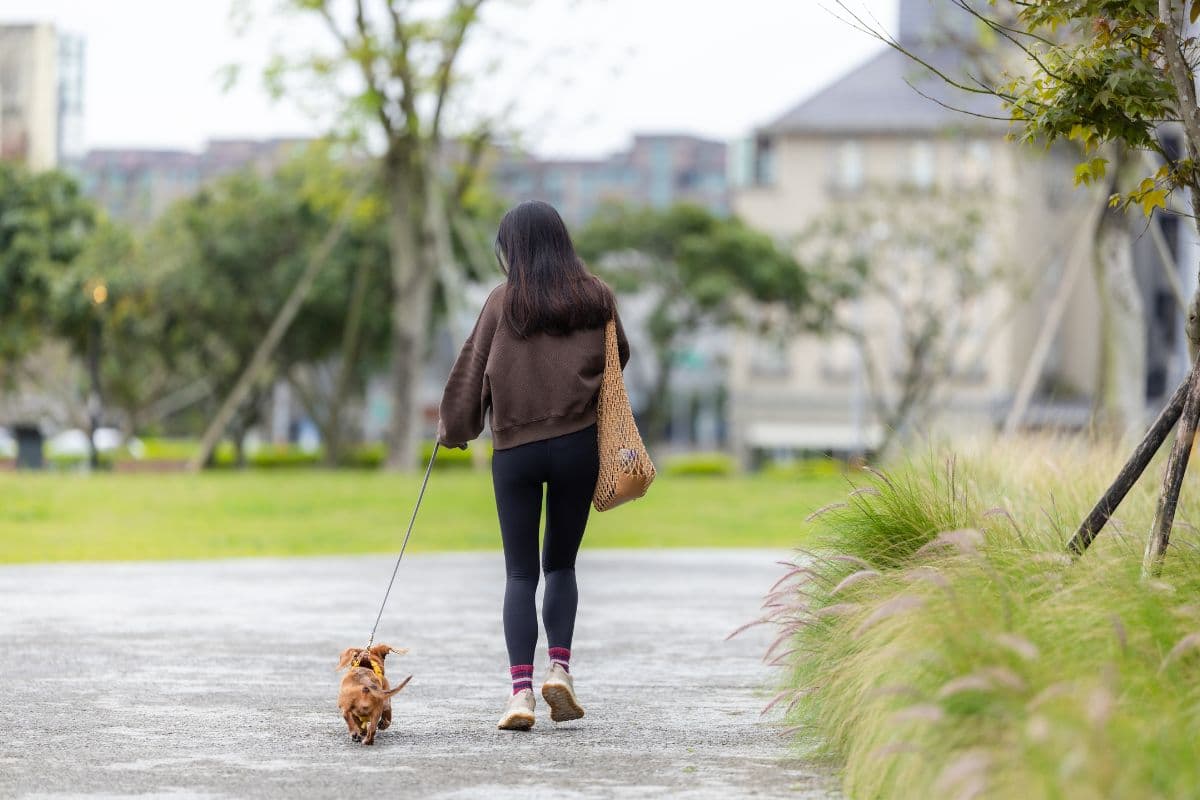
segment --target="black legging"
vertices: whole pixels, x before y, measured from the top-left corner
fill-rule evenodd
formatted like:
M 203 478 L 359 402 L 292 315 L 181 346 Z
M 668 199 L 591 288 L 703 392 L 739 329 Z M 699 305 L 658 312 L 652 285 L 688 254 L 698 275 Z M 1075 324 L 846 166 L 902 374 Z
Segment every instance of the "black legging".
M 596 427 L 592 426 L 580 431 L 495 452 L 492 464 L 493 480 L 504 551 L 507 576 L 503 613 L 505 638 L 511 666 L 532 664 L 538 635 L 535 593 L 539 579 L 538 543 L 542 506 L 543 484 L 546 484 L 547 522 L 541 567 L 547 576 L 542 615 L 550 647 L 571 647 L 578 597 L 574 563 L 585 529 L 599 469 Z

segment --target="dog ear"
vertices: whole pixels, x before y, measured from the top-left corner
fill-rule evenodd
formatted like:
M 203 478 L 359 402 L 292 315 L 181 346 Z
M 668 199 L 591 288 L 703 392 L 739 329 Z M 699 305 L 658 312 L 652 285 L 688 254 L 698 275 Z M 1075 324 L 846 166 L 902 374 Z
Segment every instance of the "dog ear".
M 339 659 L 336 669 L 342 669 L 348 667 L 356 654 L 360 649 L 352 647 L 343 651 Z
M 396 649 L 386 644 L 380 644 L 372 647 L 370 652 L 382 660 L 384 660 L 388 654 L 402 655 L 408 652 L 407 649 Z

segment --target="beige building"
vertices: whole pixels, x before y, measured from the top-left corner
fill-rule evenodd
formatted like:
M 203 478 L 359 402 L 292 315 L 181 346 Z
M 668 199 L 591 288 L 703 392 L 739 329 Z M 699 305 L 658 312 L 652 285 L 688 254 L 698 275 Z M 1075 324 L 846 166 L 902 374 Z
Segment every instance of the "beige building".
M 1007 125 L 951 111 L 917 94 L 904 80 L 916 81 L 923 92 L 978 114 L 1002 113 L 990 98 L 958 95 L 930 76 L 923 78 L 904 54 L 888 49 L 755 132 L 742 186 L 734 195 L 734 211 L 752 225 L 791 242 L 815 220 L 839 211 L 847 214 L 902 187 L 915 198 L 906 212 L 918 218 L 929 211 L 922 203 L 958 203 L 984 211 L 983 256 L 1008 272 L 1010 278 L 978 300 L 962 330 L 953 370 L 933 405 L 939 430 L 994 430 L 1003 423 L 1013 404 L 1062 277 L 1074 260 L 1091 258 L 1087 231 L 1100 205 L 1096 192 L 1072 191 L 1072 156 L 1032 152 L 1006 141 Z M 778 450 L 853 453 L 876 449 L 886 436 L 880 419 L 872 410 L 864 360 L 848 337 L 804 335 L 780 342 L 742 331 L 730 352 L 730 444 L 748 462 L 755 452 Z M 1097 376 L 1098 352 L 1097 293 L 1089 266 L 1067 294 L 1061 323 L 1051 338 L 1023 424 L 1075 427 L 1086 423 Z M 1182 341 L 1173 302 L 1163 303 L 1164 272 L 1139 267 L 1137 275 L 1146 306 L 1150 341 L 1144 399 L 1153 405 L 1169 390 L 1182 362 L 1174 357 Z M 897 393 L 897 304 L 877 300 L 845 304 L 838 313 L 864 332 L 887 395 Z M 933 43 L 933 26 L 939 4 L 952 13 L 949 0 L 901 0 L 900 40 L 942 68 L 955 70 L 958 55 Z M 920 270 L 896 263 L 896 274 L 910 277 L 897 291 L 938 298 L 944 288 L 920 283 Z
M 55 29 L 49 24 L 0 25 L 0 159 L 18 161 L 35 170 L 54 168 L 59 162 L 59 42 Z

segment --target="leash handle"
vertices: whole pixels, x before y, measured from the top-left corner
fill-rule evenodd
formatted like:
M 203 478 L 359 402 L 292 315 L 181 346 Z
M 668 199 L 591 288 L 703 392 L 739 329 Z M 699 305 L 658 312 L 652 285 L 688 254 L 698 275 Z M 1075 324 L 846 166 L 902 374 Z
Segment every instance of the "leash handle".
M 386 591 L 374 624 L 370 633 L 368 644 L 365 649 L 369 650 L 373 643 L 375 635 L 395 580 L 402 559 L 411 535 L 415 522 L 441 443 L 436 440 L 433 449 L 413 511 L 408 524 L 407 530 Z

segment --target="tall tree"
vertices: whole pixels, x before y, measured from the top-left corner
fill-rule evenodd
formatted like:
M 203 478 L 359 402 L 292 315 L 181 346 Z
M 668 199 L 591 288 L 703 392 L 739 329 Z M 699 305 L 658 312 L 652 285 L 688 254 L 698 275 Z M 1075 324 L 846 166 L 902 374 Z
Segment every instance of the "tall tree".
M 15 363 L 32 349 L 50 329 L 52 285 L 83 249 L 95 220 L 95 210 L 80 194 L 77 184 L 66 175 L 56 172 L 32 173 L 18 165 L 0 161 L 0 382 L 10 373 Z
M 343 87 L 349 75 L 356 87 L 350 97 L 344 96 L 346 119 L 359 120 L 365 140 L 382 142 L 381 171 L 386 192 L 392 290 L 390 379 L 393 402 L 388 436 L 387 467 L 394 470 L 410 469 L 416 464 L 421 421 L 418 403 L 421 370 L 426 355 L 435 283 L 441 271 L 453 270 L 452 217 L 463 184 L 447 174 L 446 163 L 452 160 L 445 131 L 451 97 L 457 84 L 460 55 L 469 34 L 476 26 L 483 0 L 456 0 L 432 13 L 428 5 L 406 0 L 287 0 L 291 9 L 320 18 L 336 45 L 335 51 L 310 54 L 292 62 L 276 62 L 274 75 L 299 70 Z M 481 126 L 460 149 L 467 160 L 478 159 L 487 129 Z
M 106 409 L 113 408 L 123 414 L 127 434 L 137 429 L 147 409 L 188 378 L 178 367 L 177 353 L 182 342 L 171 333 L 164 306 L 157 301 L 153 279 L 138 259 L 136 243 L 130 232 L 107 220 L 100 220 L 75 260 L 53 278 L 49 318 L 54 332 L 85 367 L 87 385 L 81 393 L 86 399 L 88 424 L 91 430 L 91 463 L 97 465 L 94 431 L 109 415 Z
M 985 220 L 982 211 L 958 198 L 954 200 L 938 194 L 902 191 L 876 193 L 868 200 L 835 209 L 813 223 L 801 240 L 802 260 L 814 291 L 805 318 L 811 328 L 824 335 L 844 337 L 853 343 L 862 364 L 874 417 L 883 427 L 882 453 L 933 417 L 940 394 L 956 377 L 972 378 L 997 328 L 1007 321 L 1015 284 L 983 246 Z
M 1086 156 L 1076 169 L 1077 181 L 1104 179 L 1110 165 L 1102 149 L 1111 145 L 1125 152 L 1153 152 L 1162 165 L 1145 171 L 1133 189 L 1112 195 L 1113 207 L 1137 205 L 1148 215 L 1167 208 L 1170 195 L 1181 190 L 1190 199 L 1191 216 L 1200 230 L 1200 116 L 1196 90 L 1197 41 L 1192 28 L 1200 17 L 1200 0 L 989 0 L 989 8 L 1003 12 L 998 16 L 981 11 L 971 0 L 949 0 L 961 13 L 972 15 L 989 35 L 1010 49 L 1020 67 L 998 82 L 962 79 L 937 69 L 919 53 L 866 21 L 841 0 L 836 2 L 852 23 L 912 58 L 946 82 L 966 93 L 991 95 L 1003 101 L 1003 118 L 1016 123 L 1014 138 L 1027 143 L 1079 142 Z M 1081 554 L 1098 534 L 1172 430 L 1177 427 L 1143 561 L 1144 574 L 1157 572 L 1168 544 L 1180 492 L 1200 418 L 1200 362 L 1194 355 L 1200 348 L 1200 286 L 1191 302 L 1185 329 L 1193 352 L 1192 370 L 1070 542 L 1070 550 Z
M 697 206 L 677 205 L 664 211 L 613 205 L 605 207 L 575 236 L 579 252 L 620 291 L 639 291 L 655 298 L 647 327 L 653 351 L 655 382 L 646 411 L 648 437 L 661 439 L 670 415 L 672 370 L 684 340 L 704 323 L 735 323 L 745 321 L 743 300 L 780 305 L 795 312 L 808 301 L 808 285 L 796 260 L 767 236 L 749 228 L 736 219 L 722 219 Z
M 250 376 L 245 399 L 233 406 L 229 423 L 238 452 L 247 431 L 256 421 L 272 376 L 287 377 L 297 365 L 318 363 L 343 353 L 349 315 L 357 315 L 346 369 L 355 376 L 365 349 L 362 342 L 377 343 L 383 336 L 363 336 L 363 321 L 386 319 L 387 287 L 378 266 L 385 256 L 379 244 L 378 199 L 351 196 L 350 183 L 363 184 L 363 175 L 331 164 L 321 155 L 302 158 L 266 179 L 250 172 L 232 174 L 169 210 L 150 233 L 146 256 L 161 273 L 159 294 L 169 313 L 200 353 L 216 397 L 227 398 L 246 373 L 263 339 L 298 282 L 316 260 L 320 270 L 311 276 L 315 289 L 299 300 L 295 316 L 264 363 L 268 370 Z M 337 227 L 340 233 L 331 244 L 329 232 Z M 346 391 L 336 399 L 344 403 Z
M 1099 359 L 1093 396 L 1092 431 L 1120 437 L 1140 428 L 1145 417 L 1146 319 L 1133 262 L 1134 231 L 1137 225 L 1123 206 L 1101 214 L 1099 208 L 1091 209 L 1085 227 L 1067 255 L 1070 265 L 1062 274 L 1038 336 L 1038 342 L 1026 364 L 1004 426 L 1007 433 L 1018 429 L 1044 370 L 1062 318 L 1057 309 L 1064 309 L 1089 259 L 1100 300 L 1097 317 Z M 1018 6 L 1009 2 L 991 4 L 985 25 L 970 14 L 956 13 L 956 0 L 942 0 L 950 13 L 937 19 L 920 47 L 931 52 L 945 49 L 956 53 L 963 76 L 987 86 L 998 86 L 1008 81 L 1005 70 L 1012 66 L 1012 49 L 1001 46 L 1007 41 L 996 34 L 993 26 L 1011 31 L 1020 23 Z M 1138 178 L 1136 168 L 1141 156 L 1112 141 L 1103 147 L 1103 156 L 1111 165 L 1102 181 L 1094 181 L 1090 171 L 1083 170 L 1076 175 L 1076 185 L 1093 183 L 1108 194 L 1092 193 L 1084 203 L 1104 204 L 1111 194 L 1135 188 Z M 1075 35 L 1069 28 L 1059 28 L 1052 35 L 1063 43 Z M 1058 148 L 1059 152 L 1080 152 L 1080 144 Z M 977 10 L 984 5 L 970 0 Z

